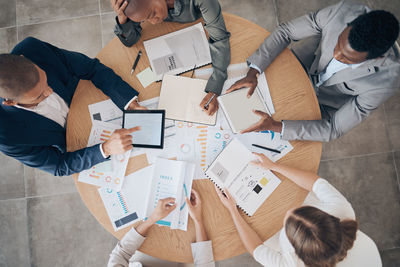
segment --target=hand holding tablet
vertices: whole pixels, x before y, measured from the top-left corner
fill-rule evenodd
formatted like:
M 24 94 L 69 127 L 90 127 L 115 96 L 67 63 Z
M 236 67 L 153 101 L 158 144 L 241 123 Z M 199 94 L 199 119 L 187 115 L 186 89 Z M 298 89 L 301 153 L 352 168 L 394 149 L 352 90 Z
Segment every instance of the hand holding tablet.
M 134 147 L 155 148 L 163 149 L 164 137 L 165 110 L 125 110 L 123 116 L 123 127 L 127 129 L 139 126 L 141 131 L 136 131 L 131 133 Z

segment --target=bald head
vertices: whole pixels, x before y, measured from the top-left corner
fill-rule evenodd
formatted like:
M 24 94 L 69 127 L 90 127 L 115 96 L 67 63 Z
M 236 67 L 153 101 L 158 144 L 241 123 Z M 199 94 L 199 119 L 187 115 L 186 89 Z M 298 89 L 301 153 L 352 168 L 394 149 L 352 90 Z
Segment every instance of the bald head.
M 167 0 L 134 0 L 130 0 L 126 8 L 125 9 L 124 14 L 131 20 L 137 22 L 143 22 L 147 21 L 153 24 L 161 23 L 168 15 L 168 11 Z M 174 3 L 174 0 L 168 0 L 170 2 Z

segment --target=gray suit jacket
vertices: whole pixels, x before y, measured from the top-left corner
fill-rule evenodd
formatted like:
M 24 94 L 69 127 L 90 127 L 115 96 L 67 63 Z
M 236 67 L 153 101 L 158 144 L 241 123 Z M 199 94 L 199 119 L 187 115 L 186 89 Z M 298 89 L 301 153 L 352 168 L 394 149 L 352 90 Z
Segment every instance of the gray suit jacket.
M 380 58 L 368 60 L 354 70 L 350 67 L 336 73 L 319 87 L 314 84 L 315 89 L 319 103 L 325 114 L 321 120 L 305 121 L 284 121 L 283 138 L 287 140 L 301 140 L 328 141 L 339 137 L 360 123 L 374 110 L 396 92 L 400 84 L 400 61 L 399 50 L 394 46 Z M 333 57 L 333 53 L 338 37 L 348 24 L 360 15 L 370 11 L 365 5 L 358 4 L 342 1 L 337 4 L 303 16 L 282 24 L 266 39 L 256 52 L 248 58 L 248 62 L 254 64 L 263 70 L 289 45 L 291 41 L 296 41 L 310 37 L 319 40 L 318 47 L 309 53 L 314 57 L 309 72 L 310 76 L 319 74 L 324 71 Z

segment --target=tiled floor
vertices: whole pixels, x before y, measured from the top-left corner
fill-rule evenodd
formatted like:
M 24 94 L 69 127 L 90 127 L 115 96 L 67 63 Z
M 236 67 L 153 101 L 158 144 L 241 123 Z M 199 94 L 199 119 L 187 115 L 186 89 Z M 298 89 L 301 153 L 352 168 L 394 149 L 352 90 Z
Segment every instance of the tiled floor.
M 0 266 L 105 266 L 109 253 L 116 243 L 116 239 L 103 229 L 90 214 L 80 198 L 70 177 L 57 178 L 37 170 L 29 168 L 10 158 L 0 155 L 0 165 L 2 169 L 0 176 Z M 400 266 L 400 194 L 399 190 L 400 170 L 400 96 L 398 93 L 376 111 L 361 125 L 340 139 L 324 145 L 319 174 L 326 178 L 345 194 L 353 205 L 359 220 L 361 230 L 374 239 L 380 250 L 385 266 Z M 114 36 L 112 32 L 114 17 L 108 0 L 0 0 L 0 53 L 9 52 L 16 43 L 27 36 L 34 36 L 64 48 L 79 51 L 93 57 Z M 219 0 L 224 11 L 236 14 L 252 21 L 269 30 L 273 30 L 278 23 L 336 2 L 335 0 Z M 389 10 L 400 18 L 400 0 L 361 0 L 372 7 Z M 221 262 L 217 266 L 260 266 L 247 254 Z

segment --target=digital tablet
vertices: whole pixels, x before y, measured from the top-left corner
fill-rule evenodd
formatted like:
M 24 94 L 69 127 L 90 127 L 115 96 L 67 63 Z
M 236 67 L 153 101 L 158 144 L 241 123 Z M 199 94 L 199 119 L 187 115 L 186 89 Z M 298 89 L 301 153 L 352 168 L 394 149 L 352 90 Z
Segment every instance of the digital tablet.
M 123 128 L 129 129 L 133 127 L 140 126 L 141 130 L 131 133 L 133 140 L 133 147 L 154 148 L 163 148 L 164 138 L 165 111 L 166 110 L 125 110 L 123 116 Z

